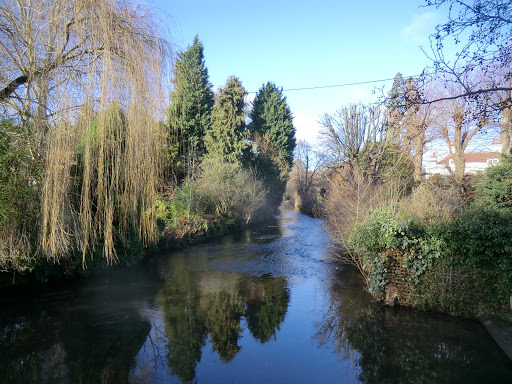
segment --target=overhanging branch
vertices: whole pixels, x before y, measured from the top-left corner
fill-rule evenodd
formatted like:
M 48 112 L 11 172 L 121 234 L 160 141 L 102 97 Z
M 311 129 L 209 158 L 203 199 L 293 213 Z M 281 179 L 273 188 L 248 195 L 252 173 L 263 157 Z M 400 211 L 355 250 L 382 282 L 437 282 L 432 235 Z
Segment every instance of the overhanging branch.
M 431 104 L 442 101 L 450 100 L 454 100 L 466 97 L 475 96 L 481 94 L 496 92 L 501 91 L 512 91 L 512 87 L 492 87 L 494 88 L 478 89 L 480 90 L 471 91 L 452 96 L 449 96 L 438 98 L 431 100 L 422 100 L 419 104 Z
M 6 99 L 20 86 L 24 84 L 28 81 L 28 76 L 26 75 L 21 75 L 14 80 L 9 83 L 6 87 L 0 90 L 0 100 L 2 100 Z

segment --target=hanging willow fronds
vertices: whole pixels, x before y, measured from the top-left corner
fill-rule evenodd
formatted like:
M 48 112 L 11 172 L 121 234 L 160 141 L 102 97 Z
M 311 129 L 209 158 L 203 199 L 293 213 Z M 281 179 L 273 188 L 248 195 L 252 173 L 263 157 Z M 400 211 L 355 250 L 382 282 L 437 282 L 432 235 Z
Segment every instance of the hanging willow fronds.
M 165 136 L 159 123 L 164 111 L 162 86 L 170 48 L 159 36 L 158 26 L 146 10 L 127 1 L 103 0 L 1 0 L 0 5 L 0 53 L 3 69 L 0 78 L 0 101 L 4 114 L 16 115 L 32 129 L 34 159 L 39 155 L 44 164 L 44 177 L 41 188 L 41 251 L 55 263 L 73 251 L 82 251 L 84 268 L 87 256 L 101 246 L 107 262 L 116 262 L 116 242 L 126 242 L 131 235 L 140 238 L 145 244 L 155 241 L 157 233 L 153 212 L 154 202 L 162 168 L 162 144 Z

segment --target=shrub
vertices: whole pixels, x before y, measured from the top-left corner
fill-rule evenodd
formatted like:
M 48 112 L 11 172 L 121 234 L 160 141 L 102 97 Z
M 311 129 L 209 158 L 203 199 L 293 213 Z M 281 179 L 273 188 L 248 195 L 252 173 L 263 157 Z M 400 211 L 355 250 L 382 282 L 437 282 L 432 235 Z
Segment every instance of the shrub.
M 356 229 L 367 217 L 374 210 L 395 206 L 403 192 L 401 182 L 383 184 L 361 176 L 349 183 L 341 177 L 331 177 L 329 189 L 325 197 L 323 209 L 326 220 L 328 224 L 327 229 L 339 250 L 339 258 L 343 262 L 355 265 L 365 277 L 367 272 L 363 266 L 361 257 L 354 253 L 348 243 L 350 238 L 362 228 Z
M 439 236 L 444 238 L 448 250 L 453 256 L 453 262 L 458 265 L 465 265 L 477 268 L 491 268 L 512 269 L 512 212 L 503 211 L 491 207 L 483 208 L 478 207 L 461 214 L 455 221 L 442 223 L 438 230 Z
M 265 202 L 266 191 L 262 181 L 258 179 L 254 171 L 244 168 L 238 164 L 225 161 L 218 157 L 206 156 L 201 163 L 201 170 L 196 182 L 199 208 L 202 212 L 238 219 L 242 219 L 247 222 L 251 221 L 252 216 Z
M 30 195 L 30 190 L 28 176 L 26 171 L 29 167 L 29 160 L 24 141 L 22 129 L 10 120 L 5 119 L 0 121 L 0 204 L 0 227 L 6 226 L 10 222 L 16 220 L 20 211 L 20 206 L 27 195 Z
M 0 270 L 4 270 L 21 272 L 31 268 L 34 257 L 37 232 L 36 220 L 39 206 L 39 185 L 41 174 L 38 167 L 39 163 L 30 156 L 27 136 L 23 127 L 16 124 L 10 119 L 0 119 Z
M 354 253 L 360 257 L 363 269 L 367 274 L 368 291 L 375 297 L 381 298 L 384 292 L 384 288 L 389 281 L 389 274 L 388 267 L 391 263 L 390 256 L 399 254 L 402 261 L 409 270 L 409 283 L 416 283 L 420 276 L 432 265 L 434 260 L 439 258 L 441 245 L 430 233 L 429 231 L 410 215 L 398 214 L 388 208 L 371 212 L 363 222 L 355 228 L 354 234 L 350 239 L 349 244 L 352 248 Z
M 199 197 L 194 181 L 187 181 L 177 188 L 176 188 L 169 197 L 157 199 L 156 204 L 156 210 L 155 215 L 160 233 L 165 228 L 171 226 L 175 226 L 178 222 L 180 218 L 199 218 L 202 214 L 198 206 L 199 204 Z
M 426 226 L 410 215 L 398 214 L 391 210 L 377 210 L 371 213 L 367 217 L 355 230 L 350 242 L 354 252 L 360 259 L 366 274 L 369 292 L 376 298 L 382 299 L 388 283 L 398 284 L 399 295 L 404 303 L 424 309 L 435 310 L 472 317 L 494 312 L 505 306 L 512 291 L 512 212 L 490 208 L 474 208 L 463 213 L 454 220 L 446 220 Z
M 492 207 L 498 209 L 512 209 L 512 156 L 504 155 L 503 153 L 500 164 L 487 168 L 484 174 L 476 186 L 476 198 L 474 205 L 478 207 Z
M 401 200 L 400 204 L 401 210 L 410 214 L 425 224 L 440 222 L 440 221 L 453 219 L 461 213 L 466 206 L 466 202 L 458 189 L 452 183 L 446 184 L 439 183 L 434 180 L 425 180 L 415 187 L 410 195 Z

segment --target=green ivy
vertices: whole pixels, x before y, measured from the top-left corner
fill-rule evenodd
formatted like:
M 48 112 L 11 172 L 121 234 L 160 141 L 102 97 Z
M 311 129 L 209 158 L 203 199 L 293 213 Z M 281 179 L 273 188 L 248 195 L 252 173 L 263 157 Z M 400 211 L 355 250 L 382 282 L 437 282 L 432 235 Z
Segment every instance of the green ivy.
M 378 210 L 371 213 L 356 229 L 349 244 L 361 260 L 368 277 L 368 290 L 376 299 L 382 299 L 390 277 L 389 269 L 396 260 L 406 271 L 407 281 L 415 292 L 420 295 L 413 304 L 426 309 L 442 310 L 454 314 L 474 316 L 495 311 L 506 304 L 512 291 L 512 211 L 494 208 L 481 208 L 476 206 L 455 219 L 428 226 L 422 224 L 411 216 L 396 213 L 390 209 Z M 433 276 L 447 276 L 452 269 L 458 271 L 450 281 L 450 285 L 444 288 L 436 287 L 439 281 Z M 441 290 L 449 288 L 450 292 L 445 292 Z

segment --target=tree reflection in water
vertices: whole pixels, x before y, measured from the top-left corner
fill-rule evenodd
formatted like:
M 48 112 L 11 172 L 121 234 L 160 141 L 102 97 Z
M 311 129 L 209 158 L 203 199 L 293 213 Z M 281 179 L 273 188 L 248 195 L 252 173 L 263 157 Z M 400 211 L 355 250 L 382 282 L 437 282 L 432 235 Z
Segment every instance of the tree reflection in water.
M 290 296 L 286 284 L 285 278 L 273 278 L 267 275 L 252 280 L 248 290 L 246 315 L 247 319 L 248 327 L 254 337 L 261 343 L 266 343 L 270 338 L 274 337 L 281 323 L 285 317 Z
M 149 321 L 142 317 L 139 311 L 140 304 L 156 294 L 156 285 L 147 284 L 140 272 L 136 274 L 129 271 L 116 274 L 116 280 L 108 283 L 100 279 L 91 279 L 83 284 L 79 282 L 68 287 L 64 286 L 59 289 L 38 292 L 30 290 L 24 295 L 12 295 L 9 301 L 3 300 L 4 309 L 0 314 L 0 355 L 2 359 L 0 366 L 0 382 L 13 383 L 127 383 L 130 370 L 135 363 L 135 357 L 143 344 L 151 328 Z
M 242 332 L 241 321 L 244 316 L 250 331 L 254 338 L 263 343 L 274 337 L 286 315 L 290 294 L 285 277 L 276 278 L 266 275 L 258 277 L 222 271 L 189 270 L 184 259 L 177 257 L 173 259 L 173 270 L 177 272 L 166 281 L 158 296 L 163 314 L 165 331 L 168 341 L 168 365 L 181 382 L 192 382 L 195 378 L 195 369 L 201 358 L 201 351 L 209 336 L 213 351 L 217 352 L 222 362 L 230 362 L 240 350 L 239 339 Z
M 319 326 L 319 331 L 316 335 L 319 344 L 334 349 L 342 359 L 353 359 L 360 370 L 358 378 L 360 382 L 369 384 L 396 383 L 451 383 L 512 382 L 510 362 L 505 355 L 495 348 L 493 340 L 485 336 L 485 329 L 478 324 L 468 327 L 468 320 L 464 321 L 439 314 L 427 314 L 404 308 L 386 308 L 377 303 L 372 303 L 367 295 L 358 287 L 360 283 L 356 274 L 350 267 L 340 269 L 338 278 L 333 280 L 330 290 L 331 303 L 329 311 Z

